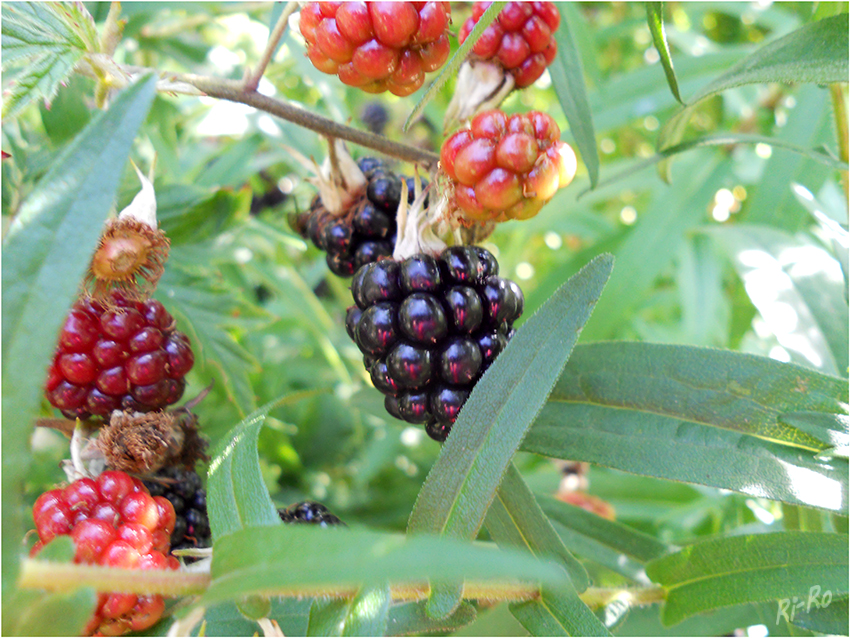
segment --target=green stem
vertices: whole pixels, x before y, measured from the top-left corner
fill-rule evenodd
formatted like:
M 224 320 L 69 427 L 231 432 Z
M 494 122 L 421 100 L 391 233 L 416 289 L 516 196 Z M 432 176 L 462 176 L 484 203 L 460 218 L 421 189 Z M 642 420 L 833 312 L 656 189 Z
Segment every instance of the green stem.
M 209 587 L 212 579 L 209 573 L 160 570 L 130 570 L 118 568 L 55 562 L 35 559 L 25 559 L 22 563 L 18 586 L 22 588 L 66 592 L 85 586 L 92 586 L 98 591 L 110 591 L 143 594 L 159 594 L 167 596 L 183 596 L 203 594 Z M 467 582 L 464 586 L 463 597 L 467 599 L 494 601 L 523 601 L 539 598 L 540 587 L 532 584 Z M 622 600 L 634 606 L 649 604 L 665 600 L 666 591 L 661 587 L 623 589 L 589 588 L 579 596 L 592 608 L 600 607 L 617 600 Z M 355 596 L 358 587 L 318 586 L 281 587 L 255 593 L 265 596 L 304 597 L 317 596 L 344 598 Z M 425 600 L 431 594 L 428 583 L 403 583 L 390 586 L 393 602 L 411 602 Z
M 833 106 L 836 128 L 839 157 L 844 163 L 848 162 L 848 155 L 850 155 L 850 141 L 848 141 L 848 117 L 847 104 L 844 92 L 844 85 L 840 83 L 834 83 L 830 85 L 830 90 Z M 850 178 L 848 178 L 848 171 L 840 171 L 845 192 L 845 199 L 850 200 Z
M 263 76 L 266 68 L 270 62 L 279 43 L 286 29 L 290 17 L 299 7 L 298 3 L 293 0 L 288 3 L 284 9 L 275 26 L 270 34 L 268 42 L 262 58 L 256 69 L 252 72 L 250 68 L 246 69 L 243 87 L 245 91 L 251 92 L 256 91 L 260 80 Z

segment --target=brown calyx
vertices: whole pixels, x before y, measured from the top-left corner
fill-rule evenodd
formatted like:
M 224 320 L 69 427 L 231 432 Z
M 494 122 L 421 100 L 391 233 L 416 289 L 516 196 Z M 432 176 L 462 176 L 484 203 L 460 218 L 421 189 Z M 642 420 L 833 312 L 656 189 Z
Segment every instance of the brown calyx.
M 107 302 L 112 291 L 119 290 L 128 301 L 139 301 L 149 298 L 163 273 L 165 263 L 168 257 L 170 242 L 163 232 L 133 218 L 127 218 L 107 221 L 97 249 L 93 255 L 84 285 L 88 293 L 98 301 Z
M 97 446 L 104 456 L 107 464 L 112 469 L 143 475 L 153 473 L 165 466 L 181 466 L 192 468 L 198 460 L 207 458 L 204 452 L 207 445 L 197 430 L 197 418 L 187 411 L 162 411 L 146 413 L 114 412 L 108 425 L 101 429 L 97 439 Z

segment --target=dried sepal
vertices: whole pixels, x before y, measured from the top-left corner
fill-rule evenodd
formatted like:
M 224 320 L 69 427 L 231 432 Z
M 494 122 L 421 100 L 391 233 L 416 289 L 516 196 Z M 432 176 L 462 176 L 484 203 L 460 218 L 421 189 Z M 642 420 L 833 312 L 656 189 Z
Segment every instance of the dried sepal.
M 163 231 L 157 228 L 155 194 L 152 183 L 136 168 L 142 187 L 131 203 L 117 217 L 106 222 L 97 248 L 92 258 L 84 283 L 85 292 L 98 301 L 108 304 L 112 291 L 119 290 L 127 301 L 141 301 L 150 297 L 163 273 L 170 249 L 170 242 Z
M 425 206 L 425 202 L 428 192 L 422 189 L 421 181 L 417 172 L 415 179 L 415 197 L 413 202 L 408 205 L 408 191 L 406 182 L 402 182 L 402 192 L 399 207 L 397 213 L 398 233 L 395 248 L 393 254 L 393 259 L 400 261 L 417 254 L 439 255 L 446 247 L 446 243 L 437 235 L 436 228 L 439 222 L 432 209 Z
M 182 453 L 185 437 L 176 417 L 172 412 L 160 411 L 145 413 L 135 413 L 131 411 L 114 411 L 108 425 L 101 429 L 97 441 L 98 447 L 106 459 L 107 465 L 113 469 L 142 475 L 156 472 Z
M 515 87 L 514 77 L 501 66 L 490 61 L 467 60 L 460 67 L 458 73 L 457 88 L 444 114 L 444 134 L 457 127 L 480 112 L 498 107 Z

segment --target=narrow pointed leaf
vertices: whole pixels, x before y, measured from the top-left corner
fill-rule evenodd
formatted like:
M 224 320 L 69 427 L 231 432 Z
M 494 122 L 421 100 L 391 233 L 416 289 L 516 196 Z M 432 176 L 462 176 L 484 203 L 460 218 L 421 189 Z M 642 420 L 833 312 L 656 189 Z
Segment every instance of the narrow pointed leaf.
M 558 51 L 555 59 L 549 68 L 549 73 L 558 98 L 568 122 L 578 150 L 587 169 L 592 189 L 597 185 L 599 170 L 599 159 L 592 114 L 587 95 L 580 53 L 571 30 L 569 14 L 564 11 L 561 24 L 555 35 Z
M 679 92 L 678 84 L 664 27 L 663 12 L 663 2 L 646 2 L 647 20 L 649 28 L 669 85 L 672 93 L 678 102 L 684 104 Z
M 424 110 L 426 106 L 449 79 L 457 76 L 458 70 L 488 26 L 495 21 L 506 2 L 498 1 L 492 3 L 484 12 L 467 38 L 444 67 L 436 79 L 432 81 L 419 101 L 413 109 L 403 125 L 403 132 L 407 131 L 409 127 Z M 457 87 L 456 90 L 464 90 L 464 87 Z
M 27 446 L 41 395 L 42 384 L 58 332 L 73 301 L 113 202 L 135 137 L 146 117 L 155 93 L 155 80 L 147 75 L 117 96 L 110 109 L 95 115 L 86 127 L 55 160 L 53 167 L 38 183 L 11 224 L 4 242 L 2 280 L 3 458 L 4 533 L 3 538 L 3 583 L 12 583 L 22 530 L 19 509 L 22 481 L 28 462 Z
M 260 471 L 257 444 L 258 436 L 267 415 L 274 408 L 319 394 L 323 391 L 306 391 L 288 394 L 260 408 L 235 426 L 222 440 L 213 452 L 209 470 L 208 493 L 208 507 L 210 524 L 214 540 L 248 527 L 262 525 L 279 525 L 281 521 L 271 500 Z
M 728 89 L 744 85 L 774 82 L 827 84 L 835 82 L 846 82 L 848 75 L 848 14 L 841 14 L 815 22 L 810 22 L 789 34 L 763 46 L 698 91 L 689 99 L 685 108 L 671 118 L 660 131 L 657 146 L 660 151 L 680 143 L 695 105 L 705 98 Z M 659 173 L 664 180 L 669 181 L 670 169 L 670 159 L 659 164 Z
M 358 593 L 352 601 L 347 613 L 342 634 L 344 636 L 382 636 L 386 634 L 389 610 L 391 601 L 390 589 L 386 584 L 373 587 L 366 588 Z
M 551 520 L 554 528 L 570 551 L 585 559 L 591 560 L 636 581 L 648 583 L 644 568 L 645 564 L 669 551 L 669 547 L 653 537 L 615 521 L 611 521 L 579 507 L 550 498 L 539 497 L 538 501 L 542 510 Z
M 796 626 L 816 633 L 834 635 L 850 636 L 850 598 L 846 596 L 836 596 L 826 597 L 826 591 L 814 591 L 810 589 L 811 594 L 817 594 L 818 604 L 809 604 L 809 598 L 806 599 L 806 606 L 795 613 L 792 623 Z
M 847 382 L 803 367 L 753 355 L 702 348 L 631 343 L 603 343 L 578 347 L 546 405 L 523 443 L 524 450 L 558 458 L 586 461 L 638 474 L 729 489 L 756 496 L 844 513 L 848 507 L 848 461 L 825 455 L 835 441 L 847 441 L 847 433 L 840 430 L 841 419 L 813 419 L 811 414 L 847 415 Z M 807 412 L 802 422 L 796 416 Z
M 581 605 L 588 609 L 573 591 L 543 590 L 540 600 L 511 604 L 509 608 L 514 617 L 534 636 L 609 636 L 610 634 L 596 617 L 590 612 L 591 620 L 585 615 L 576 616 L 576 607 Z
M 486 520 L 487 528 L 494 540 L 502 546 L 515 546 L 527 548 L 533 555 L 556 557 L 570 575 L 571 584 L 556 591 L 543 588 L 541 600 L 528 602 L 516 618 L 534 634 L 539 635 L 530 625 L 542 624 L 548 627 L 554 623 L 565 635 L 608 635 L 607 630 L 578 596 L 577 591 L 584 591 L 590 581 L 582 565 L 569 553 L 559 536 L 541 510 L 532 493 L 513 464 L 510 464 Z M 552 606 L 545 601 L 550 597 L 559 599 L 559 604 Z
M 353 602 L 349 599 L 317 599 L 312 602 L 306 636 L 336 637 L 341 636 L 346 617 Z
M 847 535 L 807 532 L 778 532 L 765 534 L 726 537 L 699 542 L 648 564 L 647 571 L 649 577 L 669 590 L 662 614 L 663 623 L 671 625 L 703 612 L 743 603 L 776 600 L 789 609 L 793 601 L 808 600 L 814 585 L 820 593 L 831 592 L 831 600 L 848 593 L 848 572 Z
M 393 605 L 390 609 L 387 627 L 387 634 L 393 636 L 419 634 L 434 634 L 438 632 L 454 631 L 474 621 L 476 617 L 476 609 L 469 603 L 463 602 L 453 614 L 447 618 L 441 619 L 434 619 L 427 615 L 424 602 L 419 602 Z
M 46 593 L 42 591 L 20 590 L 14 600 L 14 607 L 6 607 L 4 611 L 4 635 L 25 636 L 76 636 L 81 635 L 95 608 L 97 596 L 93 588 L 85 587 L 72 592 L 54 593 Z

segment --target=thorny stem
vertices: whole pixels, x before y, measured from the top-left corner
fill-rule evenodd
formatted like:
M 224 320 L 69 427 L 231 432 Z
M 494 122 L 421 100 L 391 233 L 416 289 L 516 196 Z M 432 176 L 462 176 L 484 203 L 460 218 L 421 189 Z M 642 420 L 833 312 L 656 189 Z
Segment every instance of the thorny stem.
M 243 87 L 246 92 L 251 92 L 256 91 L 260 80 L 263 76 L 266 68 L 270 62 L 281 39 L 286 29 L 290 17 L 298 8 L 298 2 L 293 0 L 287 4 L 269 36 L 268 42 L 262 58 L 256 68 L 252 73 L 249 67 L 246 70 Z
M 98 591 L 116 591 L 140 594 L 160 594 L 168 596 L 183 596 L 203 594 L 211 584 L 211 574 L 203 572 L 181 572 L 153 570 L 134 570 L 31 559 L 24 559 L 18 584 L 20 588 L 42 589 L 55 592 L 72 591 L 83 586 L 92 586 Z M 663 588 L 653 586 L 629 589 L 589 588 L 579 596 L 592 608 L 598 608 L 617 600 L 622 600 L 633 606 L 645 605 L 665 600 L 666 593 Z M 464 586 L 463 598 L 490 601 L 525 601 L 538 599 L 540 595 L 540 587 L 532 584 L 467 582 Z M 289 597 L 322 596 L 337 598 L 346 598 L 357 594 L 358 587 L 323 586 L 319 587 L 300 586 L 276 588 L 256 593 L 265 596 L 284 596 Z M 431 594 L 428 583 L 407 583 L 391 585 L 391 595 L 394 602 L 411 602 L 425 600 Z
M 833 105 L 837 136 L 837 140 L 839 152 L 839 158 L 847 164 L 850 153 L 850 141 L 848 141 L 848 116 L 847 105 L 844 94 L 843 85 L 839 83 L 834 83 L 830 85 L 830 91 Z M 845 199 L 850 199 L 850 178 L 848 178 L 848 171 L 840 171 L 845 192 Z

